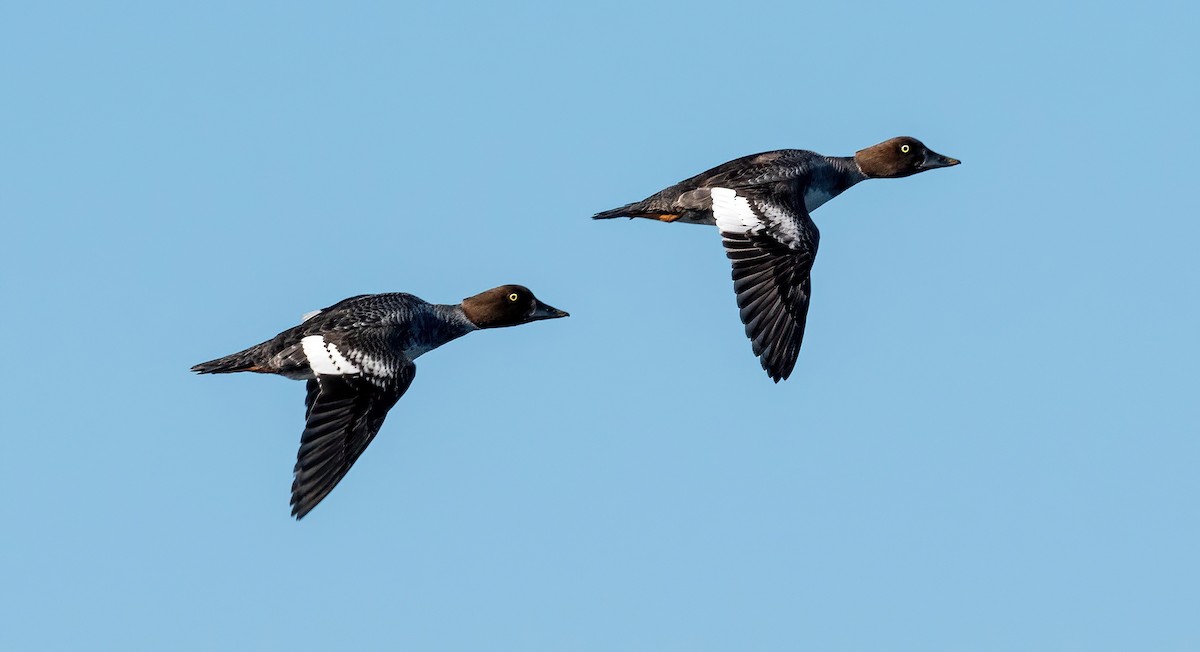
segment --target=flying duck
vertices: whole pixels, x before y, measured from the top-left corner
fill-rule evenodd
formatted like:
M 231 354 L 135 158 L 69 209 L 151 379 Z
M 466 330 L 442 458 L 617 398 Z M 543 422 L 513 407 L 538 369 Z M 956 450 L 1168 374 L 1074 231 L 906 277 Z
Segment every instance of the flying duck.
M 643 200 L 593 215 L 595 219 L 644 217 L 669 222 L 716 225 L 733 268 L 732 275 L 742 323 L 763 368 L 776 383 L 787 378 L 793 370 L 802 341 L 810 297 L 810 273 L 818 247 L 819 233 L 809 214 L 845 190 L 865 179 L 905 177 L 932 169 L 958 165 L 961 161 L 935 153 L 913 137 L 897 137 L 867 148 L 850 157 L 830 157 L 805 150 L 785 149 L 735 159 L 667 188 Z
M 291 501 L 293 517 L 303 518 L 334 489 L 376 435 L 388 412 L 415 379 L 415 358 L 475 330 L 519 325 L 539 320 L 567 317 L 567 313 L 540 302 L 525 286 L 503 285 L 472 296 L 455 305 L 432 304 L 407 293 L 359 295 L 305 315 L 300 324 L 243 351 L 193 366 L 191 370 L 201 374 L 245 372 L 268 373 L 307 381 L 306 421 L 294 470 Z

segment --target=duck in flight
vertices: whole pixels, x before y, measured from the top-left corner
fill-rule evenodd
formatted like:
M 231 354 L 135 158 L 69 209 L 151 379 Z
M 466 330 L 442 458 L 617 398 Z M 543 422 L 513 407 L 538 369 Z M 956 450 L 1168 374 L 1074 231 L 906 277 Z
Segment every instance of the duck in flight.
M 415 358 L 475 330 L 518 325 L 540 320 L 567 317 L 567 313 L 540 302 L 526 287 L 506 284 L 468 298 L 455 305 L 430 304 L 410 294 L 394 293 L 355 296 L 304 316 L 302 322 L 267 341 L 236 353 L 191 367 L 199 374 L 246 372 L 268 373 L 307 381 L 306 421 L 294 470 L 291 501 L 293 517 L 302 519 L 338 484 L 379 431 L 388 412 L 408 388 L 415 376 Z
M 829 157 L 805 150 L 787 149 L 756 154 L 730 161 L 655 193 L 646 199 L 593 215 L 595 219 L 643 217 L 670 222 L 716 225 L 733 268 L 732 275 L 742 323 L 763 368 L 775 382 L 788 378 L 794 368 L 803 337 L 810 296 L 810 273 L 818 247 L 819 233 L 809 214 L 845 190 L 866 179 L 905 177 L 934 169 L 958 165 L 960 161 L 934 152 L 913 137 L 897 137 L 859 151 L 852 157 Z

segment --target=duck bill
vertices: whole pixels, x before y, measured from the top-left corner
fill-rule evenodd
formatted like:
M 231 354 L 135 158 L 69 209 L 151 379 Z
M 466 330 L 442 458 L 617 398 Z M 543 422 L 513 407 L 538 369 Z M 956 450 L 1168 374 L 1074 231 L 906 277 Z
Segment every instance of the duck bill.
M 920 165 L 921 170 L 926 170 L 954 166 L 962 163 L 957 159 L 952 158 L 930 151 L 926 154 L 925 161 Z
M 530 317 L 531 320 L 541 320 L 568 317 L 569 313 L 550 306 L 540 301 L 536 301 L 536 305 Z

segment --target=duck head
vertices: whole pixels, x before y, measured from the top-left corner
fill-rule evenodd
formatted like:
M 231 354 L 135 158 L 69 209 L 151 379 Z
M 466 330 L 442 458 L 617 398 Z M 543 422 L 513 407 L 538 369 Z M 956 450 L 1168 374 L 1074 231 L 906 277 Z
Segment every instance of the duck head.
M 961 161 L 947 157 L 932 151 L 917 139 L 909 137 L 896 137 L 856 152 L 854 159 L 863 173 L 869 178 L 901 178 L 933 169 L 958 165 Z
M 570 316 L 567 312 L 559 310 L 539 301 L 527 287 L 512 284 L 496 287 L 463 300 L 461 306 L 467 318 L 479 328 L 489 328 L 513 326 L 539 320 L 559 318 Z

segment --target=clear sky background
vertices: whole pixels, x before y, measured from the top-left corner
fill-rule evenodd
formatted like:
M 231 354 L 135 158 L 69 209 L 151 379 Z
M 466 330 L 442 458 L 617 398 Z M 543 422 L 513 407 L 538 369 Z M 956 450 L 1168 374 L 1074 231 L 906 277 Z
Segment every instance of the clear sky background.
M 197 3 L 10 3 L 0 8 L 0 186 L 5 412 L 0 460 L 0 649 L 32 649 L 731 650 L 1200 650 L 1200 390 L 1197 158 L 1200 146 L 1196 3 L 790 3 Z M 473 334 L 420 359 L 418 378 L 347 479 L 302 523 L 287 516 L 291 471 L 303 418 L 303 384 L 265 376 L 193 377 L 187 367 L 271 337 L 309 311 L 357 293 L 403 291 L 448 304 L 506 281 L 524 283 L 572 318 Z M 720 241 L 713 228 L 588 218 L 739 155 L 792 146 L 841 156 L 895 135 L 912 135 L 964 164 L 903 180 L 866 182 L 814 213 L 823 234 L 805 345 L 793 378 L 775 386 L 760 369 L 743 334 Z

